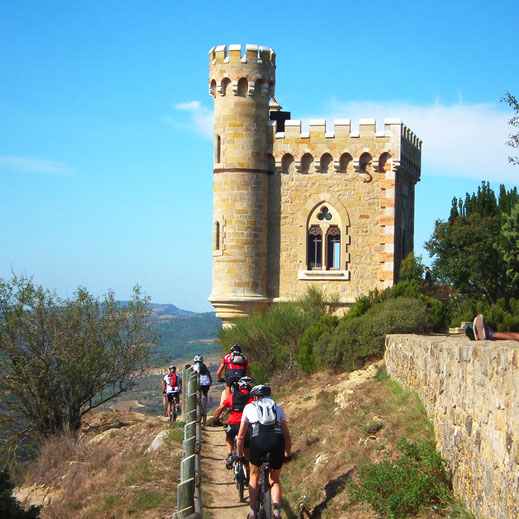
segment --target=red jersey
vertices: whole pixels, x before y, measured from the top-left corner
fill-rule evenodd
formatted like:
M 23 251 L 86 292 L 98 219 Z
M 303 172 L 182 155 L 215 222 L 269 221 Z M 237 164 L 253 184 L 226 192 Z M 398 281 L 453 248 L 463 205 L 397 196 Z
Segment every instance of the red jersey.
M 231 411 L 228 420 L 228 424 L 233 424 L 240 423 L 243 411 L 245 405 L 253 401 L 253 397 L 244 398 L 243 405 L 239 405 L 242 411 L 234 411 L 233 408 L 236 409 L 236 406 L 233 407 L 235 393 L 231 393 L 222 403 L 222 406 L 229 407 Z M 247 395 L 248 391 L 241 390 L 239 394 L 242 395 Z
M 246 356 L 242 354 L 241 354 L 244 360 L 244 364 L 236 364 L 232 362 L 232 353 L 231 353 L 229 354 L 228 354 L 223 358 L 222 363 L 226 366 L 227 370 L 227 371 L 235 369 L 242 370 L 240 369 L 245 369 L 248 365 L 248 360 Z

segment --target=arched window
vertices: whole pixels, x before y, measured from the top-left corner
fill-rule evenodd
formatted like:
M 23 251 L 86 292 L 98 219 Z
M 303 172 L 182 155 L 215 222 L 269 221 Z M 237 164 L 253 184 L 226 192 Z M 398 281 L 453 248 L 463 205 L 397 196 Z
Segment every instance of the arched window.
M 389 153 L 385 152 L 380 156 L 379 161 L 379 171 L 384 173 L 385 172 L 391 170 L 391 157 Z
M 220 92 L 222 96 L 225 96 L 227 92 L 228 87 L 231 82 L 231 81 L 229 78 L 225 77 L 221 82 L 220 88 Z
M 256 95 L 259 96 L 263 96 L 265 93 L 266 89 L 264 80 L 260 78 L 255 82 L 254 89 Z
M 217 220 L 215 223 L 214 240 L 214 249 L 217 251 L 221 250 L 220 249 L 220 224 Z
M 340 267 L 340 256 L 341 248 L 340 231 L 339 227 L 335 225 L 331 225 L 327 231 L 326 240 L 326 270 L 339 269 Z
M 310 153 L 306 153 L 302 156 L 301 161 L 301 173 L 307 174 L 310 172 L 313 161 L 313 157 Z
M 308 270 L 318 269 L 322 269 L 322 253 L 323 249 L 322 244 L 322 231 L 319 225 L 312 225 L 308 231 Z
M 330 170 L 331 165 L 333 161 L 333 160 L 332 156 L 328 153 L 326 153 L 322 155 L 320 162 L 320 167 L 321 173 L 328 173 Z
M 213 79 L 210 84 L 210 96 L 211 94 L 214 98 L 216 95 L 216 81 L 217 80 Z
M 216 163 L 220 163 L 221 161 L 221 139 L 220 135 L 217 134 L 216 136 L 215 147 L 215 161 Z
M 238 96 L 245 97 L 247 93 L 248 89 L 248 82 L 246 78 L 241 78 L 238 82 L 237 94 Z
M 339 162 L 339 172 L 343 173 L 347 173 L 348 166 L 352 160 L 352 156 L 348 153 L 345 153 L 341 155 Z
M 287 153 L 288 154 L 283 155 L 282 162 L 282 173 L 283 173 L 287 174 L 293 171 L 294 163 L 294 158 L 291 154 Z

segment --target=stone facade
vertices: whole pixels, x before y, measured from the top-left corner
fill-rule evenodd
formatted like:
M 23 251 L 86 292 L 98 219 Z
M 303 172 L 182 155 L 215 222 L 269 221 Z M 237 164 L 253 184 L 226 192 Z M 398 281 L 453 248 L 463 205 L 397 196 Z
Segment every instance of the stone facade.
M 226 326 L 237 318 L 262 309 L 271 302 L 292 299 L 302 294 L 310 285 L 319 286 L 328 295 L 338 295 L 343 306 L 349 306 L 360 296 L 376 288 L 383 289 L 397 281 L 400 262 L 413 248 L 414 222 L 414 188 L 420 177 L 421 141 L 398 119 L 385 119 L 384 130 L 377 131 L 375 120 L 360 120 L 358 132 L 352 130 L 350 120 L 336 120 L 332 128 L 327 128 L 325 120 L 310 120 L 309 131 L 303 131 L 301 121 L 292 119 L 274 100 L 276 55 L 270 48 L 247 45 L 244 55 L 240 45 L 211 48 L 209 90 L 215 101 L 213 288 L 209 299 Z
M 420 397 L 434 425 L 438 449 L 452 468 L 454 492 L 477 517 L 485 519 L 514 519 L 519 517 L 519 343 L 512 341 L 470 341 L 464 336 L 451 337 L 439 336 L 392 335 L 387 337 L 385 359 L 388 372 L 404 385 L 415 390 Z

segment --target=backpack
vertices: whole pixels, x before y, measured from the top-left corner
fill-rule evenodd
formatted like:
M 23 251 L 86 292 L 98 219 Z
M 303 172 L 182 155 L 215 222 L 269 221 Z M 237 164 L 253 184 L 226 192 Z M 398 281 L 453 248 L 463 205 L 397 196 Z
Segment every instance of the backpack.
M 245 356 L 240 352 L 232 352 L 231 355 L 231 362 L 232 364 L 241 365 L 245 365 Z
M 170 373 L 168 376 L 168 382 L 169 386 L 174 387 L 178 386 L 177 385 L 177 374 L 175 373 Z
M 270 397 L 263 397 L 254 402 L 258 414 L 259 424 L 266 426 L 273 426 L 277 423 L 277 419 L 276 404 Z
M 232 404 L 231 409 L 234 412 L 242 413 L 245 406 L 249 402 L 250 396 L 249 392 L 245 393 L 242 393 L 236 392 L 234 393 L 233 394 L 233 400 Z

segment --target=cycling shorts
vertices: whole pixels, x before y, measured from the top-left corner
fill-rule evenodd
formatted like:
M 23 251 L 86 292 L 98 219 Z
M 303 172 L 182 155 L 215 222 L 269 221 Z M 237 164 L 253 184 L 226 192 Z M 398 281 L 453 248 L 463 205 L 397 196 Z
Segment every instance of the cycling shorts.
M 203 396 L 207 396 L 209 391 L 210 385 L 200 385 L 200 388 Z
M 237 435 L 239 431 L 240 426 L 240 422 L 233 424 L 229 424 L 226 429 L 226 433 L 228 441 L 233 444 L 234 439 Z M 250 443 L 251 439 L 249 434 L 250 428 L 245 437 L 244 446 L 246 448 L 250 447 Z
M 264 458 L 268 452 L 270 455 L 270 465 L 273 470 L 281 469 L 283 463 L 285 451 L 285 440 L 284 435 L 273 432 L 267 432 L 251 438 L 250 462 L 256 466 L 261 466 Z
M 174 400 L 178 402 L 179 400 L 179 392 L 169 392 L 171 393 L 167 393 L 167 398 L 168 402 L 173 402 Z

